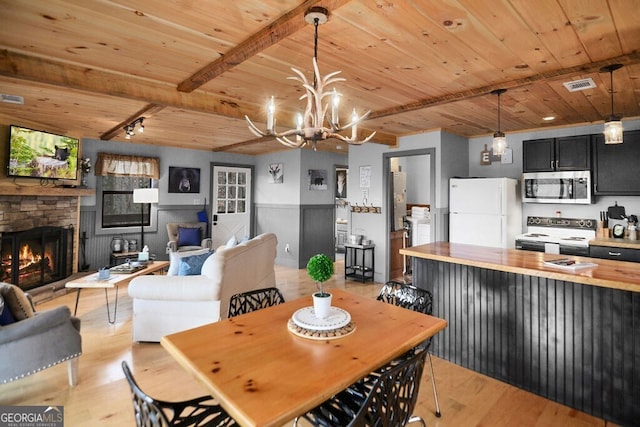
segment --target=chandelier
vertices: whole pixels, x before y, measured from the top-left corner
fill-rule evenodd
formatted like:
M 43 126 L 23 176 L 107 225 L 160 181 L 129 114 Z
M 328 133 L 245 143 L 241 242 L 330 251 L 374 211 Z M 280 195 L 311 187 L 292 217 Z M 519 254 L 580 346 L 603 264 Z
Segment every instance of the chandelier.
M 622 67 L 622 64 L 611 64 L 601 68 L 599 72 L 606 72 L 610 73 L 610 88 L 611 110 L 611 115 L 606 118 L 604 125 L 604 130 L 605 144 L 619 144 L 623 143 L 623 127 L 621 119 L 623 116 L 614 114 L 614 103 L 613 99 L 614 95 L 613 82 L 613 72 Z
M 276 131 L 275 106 L 273 95 L 267 105 L 267 124 L 265 132 L 261 130 L 245 115 L 249 130 L 258 137 L 273 137 L 283 145 L 294 148 L 301 148 L 308 144 L 315 150 L 318 141 L 334 138 L 350 144 L 359 145 L 369 141 L 375 135 L 375 131 L 363 140 L 357 140 L 357 125 L 369 116 L 370 110 L 360 117 L 354 108 L 349 122 L 344 125 L 340 125 L 338 110 L 341 94 L 336 91 L 335 87 L 328 91 L 328 87 L 338 82 L 347 80 L 336 76 L 342 71 L 336 71 L 321 77 L 317 62 L 318 34 L 318 26 L 326 22 L 328 18 L 328 10 L 321 7 L 312 7 L 305 14 L 305 21 L 314 25 L 315 29 L 313 66 L 314 72 L 313 84 L 310 84 L 304 74 L 296 68 L 291 68 L 296 75 L 287 79 L 299 81 L 306 91 L 299 99 L 306 99 L 306 106 L 303 114 L 299 113 L 296 115 L 295 128 L 280 132 Z M 344 136 L 340 132 L 351 130 L 350 136 Z M 329 102 L 322 103 L 330 96 L 330 113 L 328 116 Z

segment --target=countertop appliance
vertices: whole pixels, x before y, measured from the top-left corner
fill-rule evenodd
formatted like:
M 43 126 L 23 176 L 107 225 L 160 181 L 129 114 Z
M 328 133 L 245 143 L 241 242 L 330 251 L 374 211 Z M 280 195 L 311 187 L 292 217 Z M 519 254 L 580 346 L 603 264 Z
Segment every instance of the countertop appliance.
M 591 171 L 572 171 L 550 172 L 524 173 L 522 179 L 523 184 L 522 201 L 526 203 L 553 203 L 592 204 Z
M 449 242 L 454 243 L 459 243 L 502 248 L 513 248 L 516 235 L 522 232 L 522 212 L 521 203 L 517 195 L 517 180 L 509 178 L 451 178 L 449 185 Z
M 589 256 L 589 241 L 595 238 L 596 234 L 597 220 L 593 219 L 561 218 L 555 217 L 527 217 L 527 232 L 516 237 L 515 245 L 517 249 L 556 253 L 571 255 Z

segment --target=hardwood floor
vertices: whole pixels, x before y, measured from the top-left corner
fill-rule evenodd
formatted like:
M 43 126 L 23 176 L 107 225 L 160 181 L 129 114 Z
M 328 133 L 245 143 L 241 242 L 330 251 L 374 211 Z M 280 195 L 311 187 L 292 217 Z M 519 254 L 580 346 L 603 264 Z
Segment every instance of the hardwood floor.
M 0 405 L 64 405 L 65 426 L 131 426 L 135 424 L 129 389 L 120 366 L 123 359 L 128 362 L 140 386 L 150 395 L 163 400 L 182 400 L 204 394 L 204 389 L 184 372 L 159 344 L 131 342 L 131 302 L 125 287 L 121 287 L 119 295 L 117 322 L 113 325 L 108 324 L 103 289 L 83 290 L 78 309 L 78 315 L 82 321 L 83 353 L 80 359 L 79 382 L 75 389 L 68 386 L 66 364 L 58 365 L 15 382 L 0 386 Z M 436 418 L 434 414 L 434 402 L 427 368 L 423 377 L 416 413 L 424 418 L 428 426 L 444 427 L 478 426 L 605 426 L 613 424 L 561 405 L 437 358 L 433 358 L 442 418 Z M 277 266 L 277 285 L 287 300 L 311 294 L 315 287 L 304 271 Z M 343 280 L 343 263 L 337 261 L 336 274 L 326 287 L 338 287 L 372 297 L 378 294 L 381 284 L 362 283 Z M 39 311 L 65 304 L 74 309 L 75 297 L 75 291 L 36 305 Z M 18 355 L 3 355 L 1 363 L 6 363 Z M 113 303 L 114 293 L 111 289 L 109 297 Z

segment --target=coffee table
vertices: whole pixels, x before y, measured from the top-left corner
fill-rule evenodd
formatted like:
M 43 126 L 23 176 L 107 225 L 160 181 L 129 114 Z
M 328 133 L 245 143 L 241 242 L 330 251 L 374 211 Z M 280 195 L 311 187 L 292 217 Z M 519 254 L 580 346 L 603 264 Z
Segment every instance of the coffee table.
M 66 283 L 65 288 L 76 288 L 77 292 L 74 313 L 74 317 L 76 314 L 81 290 L 85 288 L 104 288 L 107 311 L 108 322 L 113 325 L 116 321 L 119 285 L 123 284 L 127 284 L 134 278 L 143 275 L 151 274 L 167 268 L 170 263 L 167 261 L 155 261 L 148 264 L 145 268 L 132 273 L 122 274 L 111 273 L 109 279 L 99 280 L 97 272 Z M 111 318 L 107 289 L 115 287 L 116 291 L 114 304 L 113 321 Z

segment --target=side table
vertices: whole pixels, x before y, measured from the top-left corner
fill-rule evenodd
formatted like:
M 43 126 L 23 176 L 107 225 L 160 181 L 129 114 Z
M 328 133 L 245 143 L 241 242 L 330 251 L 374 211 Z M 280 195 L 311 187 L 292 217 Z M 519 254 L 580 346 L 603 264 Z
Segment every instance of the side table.
M 375 244 L 365 245 L 361 245 L 345 244 L 345 278 L 353 278 L 364 282 L 368 280 L 373 281 L 375 268 L 375 252 L 374 254 Z

